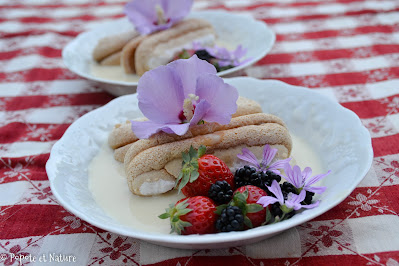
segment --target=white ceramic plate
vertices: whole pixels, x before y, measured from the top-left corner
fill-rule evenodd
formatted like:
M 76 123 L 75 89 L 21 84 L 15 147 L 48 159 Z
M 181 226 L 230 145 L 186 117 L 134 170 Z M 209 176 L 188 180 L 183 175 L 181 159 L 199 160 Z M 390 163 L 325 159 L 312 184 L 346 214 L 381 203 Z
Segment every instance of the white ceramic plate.
M 107 136 L 116 123 L 142 116 L 137 107 L 137 98 L 135 94 L 117 98 L 106 105 L 85 115 L 73 123 L 58 142 L 53 147 L 46 168 L 53 193 L 64 207 L 82 219 L 100 228 L 120 234 L 144 240 L 161 245 L 180 248 L 219 248 L 252 243 L 268 237 L 317 217 L 341 202 L 352 192 L 366 174 L 371 166 L 373 155 L 370 135 L 357 116 L 352 112 L 326 97 L 306 88 L 292 86 L 279 81 L 267 80 L 259 80 L 244 77 L 225 80 L 236 87 L 241 95 L 258 101 L 265 112 L 276 114 L 284 120 L 288 126 L 290 132 L 308 142 L 317 154 L 321 161 L 323 169 L 331 169 L 332 173 L 323 180 L 323 185 L 328 187 L 325 193 L 320 197 L 321 203 L 317 208 L 306 210 L 283 222 L 256 228 L 247 231 L 205 235 L 197 235 L 185 236 L 149 233 L 125 226 L 108 216 L 95 201 L 88 187 L 88 165 L 107 140 Z
M 214 27 L 217 34 L 217 38 L 231 47 L 236 47 L 241 44 L 243 47 L 248 49 L 246 58 L 251 58 L 251 60 L 240 66 L 217 73 L 221 76 L 233 73 L 255 63 L 266 55 L 272 47 L 275 41 L 275 35 L 267 26 L 264 22 L 258 21 L 250 17 L 241 15 L 233 14 L 221 11 L 199 11 L 193 12 L 188 17 L 202 18 L 210 22 Z M 92 58 L 92 52 L 99 39 L 114 34 L 117 30 L 121 32 L 128 30 L 134 27 L 126 18 L 124 18 L 100 25 L 92 30 L 79 35 L 63 49 L 62 55 L 64 63 L 69 70 L 83 77 L 100 84 L 103 89 L 114 95 L 118 96 L 132 93 L 136 91 L 137 82 L 131 82 L 106 79 L 95 76 L 91 73 L 91 66 L 94 62 Z

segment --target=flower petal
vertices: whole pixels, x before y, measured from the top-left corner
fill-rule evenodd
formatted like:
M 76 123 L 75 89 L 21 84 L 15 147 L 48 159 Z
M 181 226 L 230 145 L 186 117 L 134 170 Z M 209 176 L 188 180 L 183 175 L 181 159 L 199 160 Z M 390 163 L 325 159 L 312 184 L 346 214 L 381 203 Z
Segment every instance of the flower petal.
M 302 208 L 311 209 L 309 208 L 314 208 L 318 206 L 319 206 L 320 202 L 321 201 L 315 201 L 317 202 L 307 205 L 302 205 L 301 204 Z
M 193 2 L 192 0 L 176 0 L 172 1 L 168 0 L 133 0 L 125 5 L 125 9 L 124 11 L 130 21 L 134 24 L 136 29 L 143 35 L 145 35 L 153 32 L 170 28 L 172 25 L 181 20 L 189 13 L 192 6 Z M 162 8 L 166 22 L 165 24 L 157 24 L 158 20 L 157 11 L 156 6 L 158 5 Z
M 200 96 L 197 94 L 195 94 L 197 85 L 197 80 L 200 75 L 207 74 L 216 74 L 217 72 L 214 66 L 206 61 L 198 58 L 197 55 L 193 55 L 191 58 L 187 59 L 176 60 L 168 64 L 167 66 L 173 68 L 179 75 L 184 92 L 184 95 L 193 94 Z
M 293 170 L 293 174 L 295 179 L 295 183 L 299 186 L 296 188 L 301 188 L 303 185 L 303 179 L 301 170 L 299 166 L 297 165 L 296 165 L 292 168 Z
M 302 176 L 302 180 L 304 181 L 309 178 L 312 174 L 312 169 L 310 167 L 306 167 L 302 172 L 301 174 Z
M 210 104 L 205 100 L 202 99 L 196 106 L 193 117 L 190 122 L 190 125 L 194 125 L 203 120 L 205 115 L 211 107 L 211 104 Z
M 164 124 L 158 123 L 151 121 L 131 121 L 132 125 L 132 130 L 134 133 L 139 139 L 143 139 L 148 138 L 152 135 L 158 132 L 162 131 L 167 133 L 170 134 L 174 133 L 178 135 L 184 135 L 188 130 L 190 124 L 189 123 L 181 124 Z
M 306 191 L 304 190 L 303 189 L 299 195 L 297 195 L 295 194 L 290 192 L 288 195 L 286 202 L 285 200 L 285 205 L 289 208 L 294 208 L 294 210 L 298 210 L 300 209 L 302 205 L 299 203 L 301 202 L 305 199 L 306 195 Z
M 193 4 L 193 0 L 172 0 L 174 1 L 166 0 L 161 0 L 161 5 L 165 13 L 165 17 L 170 20 L 174 23 L 181 20 L 186 16 L 187 16 L 190 11 Z
M 318 194 L 320 194 L 324 193 L 327 188 L 328 187 L 324 187 L 310 186 L 306 186 L 303 188 L 307 191 L 312 192 Z
M 290 164 L 285 164 L 284 167 L 285 176 L 284 174 L 283 176 L 286 180 L 297 188 L 300 188 L 301 186 L 301 182 L 299 182 L 299 178 L 293 170 L 293 169 Z
M 283 169 L 286 164 L 290 164 L 288 163 L 290 162 L 292 158 L 289 158 L 285 159 L 276 161 L 269 166 L 267 170 L 272 171 L 274 171 L 278 169 Z M 278 172 L 280 172 L 279 170 Z
M 275 180 L 273 180 L 272 184 L 269 188 L 268 186 L 269 191 L 273 193 L 276 197 L 280 203 L 280 204 L 284 204 L 284 199 L 279 183 Z
M 268 196 L 262 196 L 256 203 L 263 205 L 263 207 L 265 207 L 271 204 L 273 204 L 279 201 L 278 200 L 278 199 L 274 197 Z
M 237 108 L 238 91 L 232 86 L 226 83 L 224 83 L 223 79 L 213 74 L 205 74 L 198 77 L 197 81 L 197 85 L 195 95 L 199 96 L 200 99 L 204 99 L 211 104 L 211 107 L 204 116 L 203 119 L 208 122 L 216 122 L 220 124 L 228 124 L 231 120 L 232 115 L 236 112 Z
M 263 158 L 262 162 L 263 166 L 268 166 L 270 163 L 274 158 L 278 150 L 278 149 L 271 148 L 267 143 L 264 147 L 263 152 Z
M 156 30 L 157 26 L 153 23 L 157 21 L 157 16 L 155 6 L 159 1 L 157 0 L 147 0 L 145 1 L 135 0 L 127 3 L 125 6 L 124 12 L 130 21 L 134 24 L 136 29 L 143 35 L 148 34 Z
M 254 165 L 258 168 L 260 168 L 259 162 L 258 161 L 256 157 L 249 149 L 245 148 L 242 149 L 242 154 L 237 154 L 237 157 L 242 160 L 250 163 Z
M 306 181 L 305 179 L 305 183 L 308 187 L 309 186 L 313 184 L 316 183 L 331 173 L 331 170 L 330 170 L 325 174 L 323 174 L 317 175 L 313 177 L 309 178 Z
M 184 91 L 180 80 L 175 70 L 168 66 L 161 66 L 153 70 L 148 71 L 141 77 L 138 83 L 137 94 L 138 92 L 139 107 L 143 114 L 150 120 L 156 123 L 162 124 L 171 123 L 180 123 L 179 115 L 182 109 L 184 100 Z

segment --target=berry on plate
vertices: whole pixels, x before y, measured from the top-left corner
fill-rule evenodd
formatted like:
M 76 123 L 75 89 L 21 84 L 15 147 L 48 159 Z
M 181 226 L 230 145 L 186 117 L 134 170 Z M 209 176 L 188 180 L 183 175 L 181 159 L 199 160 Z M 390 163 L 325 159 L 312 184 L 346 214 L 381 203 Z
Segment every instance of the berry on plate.
M 279 182 L 281 181 L 281 176 L 271 171 L 258 171 L 256 168 L 246 165 L 241 168 L 238 168 L 235 172 L 234 176 L 235 180 L 235 183 L 237 188 L 242 186 L 249 185 L 253 185 L 261 188 L 265 190 L 267 190 L 267 186 L 271 185 L 273 180 L 277 180 L 275 181 Z
M 171 228 L 171 233 L 175 232 L 178 234 L 186 235 L 195 234 L 207 234 L 215 232 L 215 223 L 217 218 L 216 209 L 216 205 L 210 198 L 202 196 L 196 196 L 183 199 L 178 201 L 175 205 L 171 204 L 164 214 L 159 215 L 159 218 L 164 219 L 170 218 Z
M 227 207 L 223 209 L 219 218 L 217 219 L 215 227 L 218 232 L 224 232 L 239 231 L 243 230 L 244 224 L 244 216 L 242 211 L 239 207 L 235 206 L 227 206 Z
M 217 204 L 225 204 L 229 202 L 232 198 L 233 194 L 233 190 L 232 190 L 230 185 L 226 181 L 222 180 L 224 181 L 217 181 L 213 184 L 211 186 L 208 193 L 209 197 Z
M 266 220 L 266 209 L 261 205 L 256 203 L 260 198 L 268 195 L 265 191 L 258 187 L 251 185 L 247 185 L 237 189 L 234 193 L 232 202 L 229 205 L 237 206 L 241 209 L 244 215 L 244 223 L 248 229 L 249 228 L 257 227 L 263 224 Z
M 188 153 L 182 153 L 183 161 L 183 165 L 182 170 L 178 177 L 177 182 L 179 191 L 182 191 L 184 195 L 188 197 L 197 196 L 207 196 L 211 185 L 218 181 L 226 181 L 234 189 L 234 176 L 226 164 L 221 160 L 213 155 L 205 154 L 206 148 L 205 146 L 201 145 L 197 151 L 191 146 Z

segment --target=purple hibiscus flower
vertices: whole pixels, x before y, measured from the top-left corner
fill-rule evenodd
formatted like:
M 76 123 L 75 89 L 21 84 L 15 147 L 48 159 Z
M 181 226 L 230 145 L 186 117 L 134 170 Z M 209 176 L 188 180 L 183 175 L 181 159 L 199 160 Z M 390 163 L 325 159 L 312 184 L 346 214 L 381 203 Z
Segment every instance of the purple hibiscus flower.
M 300 166 L 296 165 L 292 169 L 290 165 L 285 165 L 284 168 L 285 175 L 283 175 L 284 178 L 298 189 L 298 191 L 307 191 L 319 194 L 323 193 L 326 189 L 326 187 L 310 186 L 319 181 L 326 176 L 331 173 L 330 169 L 326 174 L 322 174 L 311 177 L 312 173 L 312 169 L 309 167 L 307 167 L 301 172 Z
M 153 134 L 162 131 L 171 134 L 184 135 L 188 130 L 190 125 L 194 125 L 200 122 L 215 122 L 221 124 L 228 124 L 237 109 L 238 92 L 235 88 L 228 84 L 224 83 L 223 79 L 217 76 L 214 66 L 194 55 L 189 59 L 183 59 L 174 61 L 165 66 L 161 66 L 155 69 L 148 71 L 140 78 L 137 90 L 140 110 L 150 121 L 132 121 L 132 130 L 138 138 L 148 138 Z
M 271 204 L 278 202 L 280 203 L 280 208 L 283 212 L 283 215 L 288 213 L 294 210 L 298 210 L 302 208 L 306 208 L 308 209 L 313 208 L 318 206 L 320 202 L 318 201 L 314 203 L 307 205 L 302 205 L 301 202 L 305 199 L 306 195 L 306 191 L 302 190 L 299 195 L 290 192 L 285 200 L 279 184 L 276 180 L 273 180 L 271 187 L 267 187 L 269 191 L 273 193 L 276 197 L 268 196 L 264 196 L 260 198 L 257 202 L 265 207 Z
M 277 153 L 278 149 L 275 149 L 271 148 L 268 144 L 264 146 L 263 154 L 263 158 L 261 162 L 259 163 L 258 159 L 256 157 L 249 149 L 245 148 L 242 149 L 242 154 L 238 154 L 237 156 L 238 158 L 247 162 L 253 165 L 257 168 L 258 171 L 262 171 L 264 172 L 271 171 L 277 174 L 280 174 L 280 171 L 277 169 L 282 169 L 287 163 L 288 165 L 291 158 L 288 158 L 283 160 L 279 160 L 272 163 L 272 161 Z
M 244 60 L 243 59 L 247 52 L 247 49 L 243 48 L 242 45 L 237 46 L 236 50 L 230 51 L 223 47 L 216 46 L 216 45 L 212 47 L 203 46 L 198 42 L 194 42 L 193 45 L 193 49 L 196 50 L 206 50 L 210 55 L 214 57 L 220 67 L 223 67 L 231 65 L 232 66 L 238 66 L 244 64 L 250 60 L 252 58 L 248 58 Z
M 128 18 L 135 26 L 138 31 L 143 35 L 149 34 L 156 31 L 168 29 L 176 23 L 184 18 L 189 13 L 193 3 L 193 0 L 134 0 L 127 3 L 124 11 Z

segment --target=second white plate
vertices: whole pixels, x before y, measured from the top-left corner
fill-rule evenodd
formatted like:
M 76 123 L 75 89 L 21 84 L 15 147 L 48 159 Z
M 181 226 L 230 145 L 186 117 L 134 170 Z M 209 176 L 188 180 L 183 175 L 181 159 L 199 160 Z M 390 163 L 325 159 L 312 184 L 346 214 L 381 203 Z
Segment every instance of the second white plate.
M 275 35 L 265 23 L 260 21 L 255 20 L 251 17 L 229 13 L 222 11 L 200 11 L 192 12 L 189 17 L 201 18 L 210 22 L 214 27 L 217 34 L 217 39 L 231 47 L 236 47 L 241 44 L 247 51 L 246 58 L 252 58 L 244 64 L 218 73 L 219 76 L 224 76 L 233 73 L 253 64 L 265 56 L 271 49 L 275 41 Z M 64 63 L 68 69 L 77 74 L 92 81 L 97 82 L 103 89 L 116 96 L 128 94 L 135 92 L 138 81 L 133 81 L 113 80 L 93 75 L 92 71 L 92 67 L 95 62 L 92 58 L 92 52 L 98 41 L 102 38 L 113 34 L 117 31 L 122 32 L 133 28 L 134 26 L 125 18 L 102 24 L 90 31 L 85 32 L 79 35 L 63 49 L 62 55 Z

